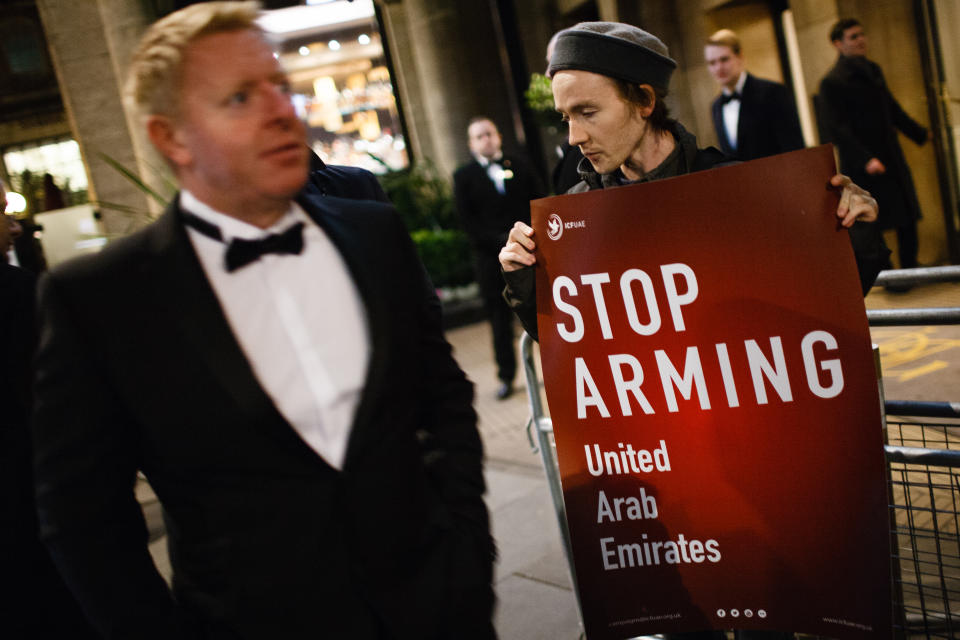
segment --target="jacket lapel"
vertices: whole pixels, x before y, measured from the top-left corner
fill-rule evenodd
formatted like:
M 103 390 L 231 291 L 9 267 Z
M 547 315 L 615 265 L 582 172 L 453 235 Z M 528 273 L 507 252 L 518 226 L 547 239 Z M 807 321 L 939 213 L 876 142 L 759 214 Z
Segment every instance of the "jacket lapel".
M 473 163 L 475 175 L 475 179 L 478 184 L 482 185 L 483 190 L 487 191 L 489 197 L 500 197 L 501 194 L 497 191 L 495 183 L 487 171 L 487 168 L 483 166 L 474 158 Z

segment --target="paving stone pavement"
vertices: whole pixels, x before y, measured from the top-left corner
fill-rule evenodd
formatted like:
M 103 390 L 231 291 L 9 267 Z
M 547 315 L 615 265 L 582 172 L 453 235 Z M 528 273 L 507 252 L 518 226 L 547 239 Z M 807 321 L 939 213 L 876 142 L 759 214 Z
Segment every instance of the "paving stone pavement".
M 486 455 L 487 503 L 491 513 L 493 535 L 497 541 L 499 556 L 495 574 L 495 587 L 498 598 L 495 625 L 501 640 L 575 640 L 580 637 L 581 629 L 569 572 L 562 550 L 560 533 L 539 455 L 530 445 L 525 427 L 530 416 L 529 404 L 522 366 L 518 369 L 514 394 L 502 402 L 494 397 L 498 384 L 489 325 L 481 322 L 447 331 L 447 338 L 453 346 L 455 358 L 475 385 L 475 406 Z

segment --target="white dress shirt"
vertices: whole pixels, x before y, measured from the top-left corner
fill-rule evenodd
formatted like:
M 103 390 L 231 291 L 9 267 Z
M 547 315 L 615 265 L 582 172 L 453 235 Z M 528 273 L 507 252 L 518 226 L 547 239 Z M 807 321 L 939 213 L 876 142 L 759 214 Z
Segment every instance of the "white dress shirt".
M 737 132 L 738 128 L 741 103 L 741 99 L 733 99 L 722 106 L 722 112 L 725 129 L 728 141 L 733 149 L 737 149 L 738 137 Z M 747 76 L 746 71 L 742 71 L 735 87 L 735 92 L 742 96 L 742 92 Z M 725 87 L 722 92 L 726 96 L 734 92 L 732 92 Z
M 342 257 L 329 238 L 295 202 L 277 223 L 265 230 L 211 209 L 185 190 L 180 195 L 181 208 L 219 227 L 223 238 L 220 242 L 187 226 L 188 235 L 235 336 L 256 377 L 276 407 L 306 443 L 337 470 L 342 468 L 352 424 L 365 382 L 370 356 L 370 346 L 365 308 Z M 304 248 L 300 255 L 269 254 L 232 272 L 226 272 L 224 255 L 231 238 L 256 239 L 284 231 L 297 222 L 304 222 Z
M 498 192 L 502 195 L 505 193 L 505 185 L 506 173 L 502 165 L 503 155 L 501 151 L 497 155 L 492 158 L 487 158 L 480 154 L 473 154 L 478 162 L 486 171 Z

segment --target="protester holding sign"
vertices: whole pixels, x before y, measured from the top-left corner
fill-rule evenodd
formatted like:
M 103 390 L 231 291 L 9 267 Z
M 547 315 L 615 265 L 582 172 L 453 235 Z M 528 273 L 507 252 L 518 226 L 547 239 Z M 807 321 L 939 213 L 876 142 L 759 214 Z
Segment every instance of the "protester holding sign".
M 638 28 L 619 23 L 595 22 L 580 24 L 559 34 L 550 65 L 556 107 L 569 125 L 569 142 L 579 147 L 585 158 L 578 167 L 583 180 L 567 193 L 577 193 L 659 180 L 717 167 L 730 162 L 717 148 L 698 149 L 696 138 L 669 116 L 664 102 L 671 73 L 676 66 L 660 39 Z M 517 221 L 499 255 L 506 283 L 505 296 L 530 335 L 538 337 L 534 266 L 538 263 L 532 226 Z M 659 440 L 659 447 L 641 451 L 619 444 L 620 448 L 602 451 L 599 445 L 585 448 L 590 476 L 616 475 L 630 471 L 671 471 L 666 442 Z M 836 216 L 846 229 L 859 220 L 871 222 L 877 218 L 877 201 L 843 175 L 832 176 L 829 185 L 842 190 Z M 633 507 L 622 499 L 607 501 L 604 491 L 598 492 L 596 523 L 615 522 L 625 518 L 656 521 L 658 504 L 642 486 Z M 675 312 L 696 296 L 696 279 L 691 270 L 667 273 L 668 267 L 686 267 L 673 264 L 663 266 L 667 301 Z M 688 561 L 717 563 L 722 556 L 716 539 L 687 541 L 680 534 L 677 553 L 687 562 L 686 543 L 697 548 Z M 583 275 L 581 281 L 593 289 L 604 340 L 610 340 L 609 322 L 598 293 L 604 273 Z M 553 297 L 558 309 L 569 312 L 574 329 L 557 324 L 562 340 L 575 343 L 583 338 L 579 312 Z M 547 222 L 547 235 L 556 241 L 565 230 L 588 224 L 553 215 Z M 585 392 L 571 420 L 583 420 L 597 396 Z M 604 572 L 623 567 L 611 547 L 602 547 Z M 697 638 L 725 637 L 706 631 L 674 637 Z M 738 637 L 779 637 L 783 634 L 755 631 Z M 577 501 L 577 488 L 568 489 L 565 475 L 565 497 Z M 678 278 L 686 282 L 686 293 L 679 293 L 673 283 Z M 671 388 L 664 386 L 670 412 L 677 411 L 676 403 L 669 402 Z M 565 284 L 562 276 L 553 281 L 554 293 Z M 645 414 L 655 413 L 645 400 L 639 402 Z M 577 381 L 586 381 L 590 376 L 578 368 Z M 658 542 L 652 551 L 654 559 L 665 546 Z M 629 357 L 615 363 L 611 355 L 611 366 L 621 367 Z M 631 325 L 636 330 L 641 321 L 631 316 Z M 880 267 L 871 266 L 870 283 Z M 634 625 L 642 619 L 616 621 Z M 626 397 L 624 384 L 616 388 Z M 757 400 L 760 405 L 766 404 L 766 397 Z M 651 550 L 645 549 L 649 565 Z M 684 331 L 681 318 L 677 331 Z M 629 408 L 621 417 L 630 416 Z
M 630 25 L 610 22 L 586 22 L 560 33 L 549 66 L 556 108 L 568 124 L 570 145 L 578 145 L 585 157 L 579 168 L 583 180 L 567 193 L 574 193 L 658 180 L 716 167 L 730 161 L 716 148 L 698 149 L 696 138 L 678 122 L 670 118 L 664 100 L 676 62 L 669 57 L 667 47 L 654 35 Z M 533 270 L 527 269 L 536 263 L 533 229 L 523 222 L 516 222 L 499 256 L 507 287 L 503 293 L 529 334 L 537 336 Z M 876 200 L 845 176 L 836 175 L 831 180 L 832 186 L 843 189 L 837 214 L 843 226 L 850 228 L 857 220 L 872 222 L 878 214 Z M 867 265 L 868 259 L 858 254 L 858 266 L 873 273 L 870 284 L 880 269 L 879 265 Z

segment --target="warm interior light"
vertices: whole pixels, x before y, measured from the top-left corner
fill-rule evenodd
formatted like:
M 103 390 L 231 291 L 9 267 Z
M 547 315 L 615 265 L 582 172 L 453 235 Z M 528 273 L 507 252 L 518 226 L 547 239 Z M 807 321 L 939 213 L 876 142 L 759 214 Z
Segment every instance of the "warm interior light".
M 20 193 L 10 191 L 6 193 L 5 213 L 15 214 L 25 212 L 27 203 L 25 198 Z

